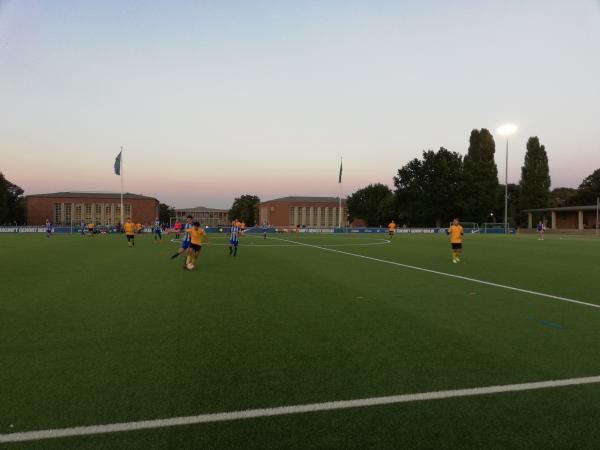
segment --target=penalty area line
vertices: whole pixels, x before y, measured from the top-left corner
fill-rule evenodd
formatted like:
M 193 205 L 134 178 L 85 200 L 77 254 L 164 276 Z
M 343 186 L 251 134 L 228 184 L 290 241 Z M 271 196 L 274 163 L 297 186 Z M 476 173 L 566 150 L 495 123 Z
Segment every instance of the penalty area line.
M 504 289 L 537 296 L 586 306 L 600 309 L 600 305 L 569 298 L 544 293 L 501 284 L 478 279 L 439 271 L 402 263 L 382 259 L 335 249 L 304 243 L 292 241 L 280 238 L 273 238 L 287 242 L 293 242 L 300 246 L 304 246 L 355 257 L 377 262 L 388 264 L 410 269 L 438 275 L 461 280 Z
M 0 443 L 18 442 L 121 432 L 220 422 L 287 415 L 294 414 L 386 405 L 422 401 L 495 394 L 600 383 L 600 376 L 586 377 L 525 383 L 429 392 L 338 401 L 256 409 L 160 419 L 55 429 L 0 434 Z

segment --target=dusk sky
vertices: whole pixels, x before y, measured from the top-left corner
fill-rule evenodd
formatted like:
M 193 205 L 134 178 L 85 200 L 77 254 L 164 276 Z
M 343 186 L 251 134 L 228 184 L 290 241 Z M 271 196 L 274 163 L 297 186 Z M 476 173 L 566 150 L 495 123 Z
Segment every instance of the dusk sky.
M 338 195 L 337 175 L 340 156 L 344 158 L 343 196 L 374 181 L 391 185 L 397 169 L 426 150 L 444 147 L 465 154 L 472 128 L 496 129 L 505 122 L 515 122 L 520 129 L 510 140 L 509 182 L 518 182 L 528 136 L 538 136 L 548 151 L 553 186 L 576 186 L 600 164 L 600 2 L 596 0 L 460 1 L 206 1 L 172 2 L 160 1 L 0 0 L 0 171 L 30 194 L 68 190 L 119 191 L 119 179 L 113 172 L 114 157 L 124 145 L 125 191 L 150 195 L 174 206 L 230 207 L 233 198 L 245 193 L 258 194 L 263 200 L 288 195 Z M 504 140 L 496 136 L 497 161 L 502 183 L 504 178 Z

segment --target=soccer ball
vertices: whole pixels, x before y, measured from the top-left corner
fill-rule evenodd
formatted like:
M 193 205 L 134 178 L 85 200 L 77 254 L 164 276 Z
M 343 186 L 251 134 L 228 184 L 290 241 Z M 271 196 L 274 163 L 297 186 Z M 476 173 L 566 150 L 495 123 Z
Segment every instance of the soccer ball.
M 195 266 L 191 263 L 188 263 L 186 267 L 187 267 L 188 270 L 192 270 L 194 267 Z

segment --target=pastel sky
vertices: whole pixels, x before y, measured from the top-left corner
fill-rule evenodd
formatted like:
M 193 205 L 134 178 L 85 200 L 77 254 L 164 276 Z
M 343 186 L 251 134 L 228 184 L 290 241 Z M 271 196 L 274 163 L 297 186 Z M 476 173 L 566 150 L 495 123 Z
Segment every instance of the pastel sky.
M 537 134 L 549 153 L 553 186 L 576 186 L 600 164 L 600 1 L 591 0 L 356 1 L 352 0 L 252 1 L 164 1 L 0 0 L 0 172 L 30 193 L 70 190 L 119 191 L 119 178 L 111 172 L 115 156 L 124 145 L 125 190 L 154 196 L 174 206 L 229 207 L 234 197 L 249 192 L 266 199 L 287 195 L 338 195 L 337 174 L 340 156 L 344 157 L 343 195 L 374 181 L 390 185 L 397 169 L 426 149 L 448 148 L 465 154 L 471 129 L 485 127 L 493 130 L 506 121 L 517 123 L 520 131 L 510 139 L 509 181 L 518 182 L 527 138 Z M 497 137 L 499 173 L 504 173 L 504 141 Z

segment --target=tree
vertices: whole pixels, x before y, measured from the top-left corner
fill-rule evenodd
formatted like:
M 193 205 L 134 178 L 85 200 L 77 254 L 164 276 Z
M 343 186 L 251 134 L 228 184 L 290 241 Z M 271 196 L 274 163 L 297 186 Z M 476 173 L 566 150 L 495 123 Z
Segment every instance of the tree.
M 159 220 L 160 222 L 165 224 L 169 224 L 172 217 L 175 217 L 176 213 L 174 208 L 166 204 L 160 202 L 159 207 Z
M 356 218 L 363 219 L 369 227 L 381 226 L 386 224 L 391 220 L 397 218 L 397 212 L 395 209 L 394 195 L 390 188 L 380 183 L 375 184 L 370 184 L 366 187 L 358 190 L 348 197 L 347 204 L 350 221 Z
M 539 137 L 530 137 L 527 143 L 527 149 L 521 175 L 520 185 L 521 191 L 519 206 L 519 210 L 548 207 L 550 198 L 550 189 L 551 181 L 549 173 L 548 158 L 544 145 L 540 145 Z
M 557 207 L 574 206 L 576 202 L 576 198 L 578 193 L 577 189 L 565 187 L 554 188 L 550 193 L 549 207 Z
M 395 192 L 399 207 L 404 214 L 408 222 L 413 225 L 425 225 L 434 223 L 438 226 L 449 221 L 452 217 L 461 214 L 459 203 L 462 171 L 462 158 L 460 154 L 448 150 L 442 147 L 436 152 L 431 150 L 423 152 L 423 160 L 414 159 L 400 169 L 394 178 Z
M 247 194 L 235 199 L 231 208 L 229 211 L 229 220 L 239 219 L 249 226 L 254 226 L 258 218 L 258 207 L 260 200 L 258 196 Z
M 580 185 L 577 190 L 576 201 L 579 205 L 589 205 L 596 204 L 598 196 L 600 198 L 600 169 L 597 169 L 590 175 L 584 179 Z
M 24 190 L 20 187 L 7 180 L 0 171 L 0 224 L 7 224 L 16 222 L 21 223 L 25 223 L 25 200 L 23 196 Z
M 496 195 L 498 188 L 498 173 L 495 161 L 495 143 L 492 134 L 486 129 L 477 130 L 473 129 L 470 136 L 468 152 L 463 161 L 462 192 L 462 199 L 465 220 L 472 220 L 478 222 L 485 222 L 489 216 L 496 208 Z

